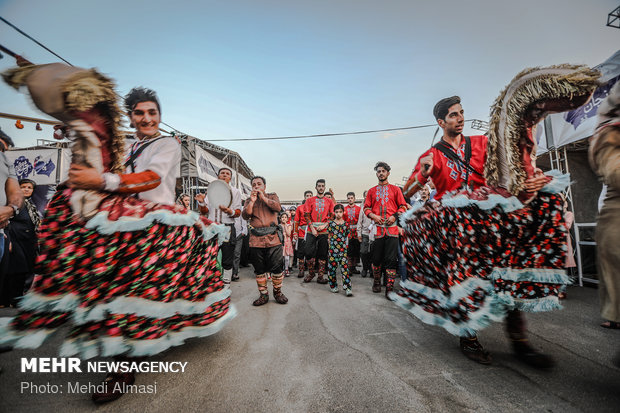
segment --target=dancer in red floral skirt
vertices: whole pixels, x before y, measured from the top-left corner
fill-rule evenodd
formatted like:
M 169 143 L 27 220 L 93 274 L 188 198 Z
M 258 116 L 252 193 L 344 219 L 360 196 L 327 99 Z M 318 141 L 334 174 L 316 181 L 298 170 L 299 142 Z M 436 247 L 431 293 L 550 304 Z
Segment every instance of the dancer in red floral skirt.
M 506 320 L 507 331 L 517 358 L 536 367 L 553 366 L 552 358 L 535 350 L 529 343 L 522 311 L 547 311 L 559 308 L 558 293 L 569 281 L 563 269 L 566 233 L 562 217 L 562 201 L 559 194 L 568 185 L 569 179 L 553 171 L 545 175 L 534 166 L 535 152 L 532 128 L 546 113 L 568 110 L 585 103 L 597 84 L 598 73 L 582 67 L 565 66 L 522 72 L 500 96 L 493 109 L 489 136 L 463 136 L 464 112 L 457 96 L 441 100 L 435 107 L 434 114 L 444 134 L 439 143 L 422 155 L 406 186 L 407 196 L 411 196 L 431 178 L 438 191 L 434 201 L 403 214 L 401 221 L 404 231 L 404 252 L 407 263 L 408 279 L 402 283 L 400 293 L 390 295 L 400 305 L 427 323 L 437 325 L 460 337 L 460 349 L 469 358 L 483 364 L 491 364 L 491 356 L 478 341 L 476 333 L 494 321 Z
M 47 208 L 40 230 L 40 253 L 37 271 L 41 276 L 19 305 L 20 313 L 12 319 L 2 319 L 0 326 L 0 343 L 11 343 L 17 348 L 36 348 L 57 328 L 69 321 L 73 326 L 59 351 L 62 357 L 76 355 L 85 359 L 100 356 L 138 357 L 157 354 L 190 338 L 207 336 L 216 332 L 236 314 L 230 303 L 230 290 L 224 290 L 217 264 L 218 244 L 226 239 L 228 230 L 225 226 L 217 225 L 174 203 L 174 189 L 181 156 L 180 146 L 176 138 L 159 136 L 160 107 L 155 93 L 147 89 L 134 89 L 126 96 L 125 105 L 132 124 L 137 129 L 136 138 L 125 155 L 124 137 L 118 131 L 121 114 L 112 82 L 96 72 L 53 64 L 16 69 L 5 74 L 5 79 L 14 86 L 26 84 L 36 105 L 45 112 L 68 124 L 73 132 L 72 163 L 66 187 L 57 192 Z M 95 402 L 116 400 L 122 393 L 114 390 L 114 383 L 132 384 L 134 380 L 132 373 L 112 373 L 106 379 L 108 391 L 92 395 Z

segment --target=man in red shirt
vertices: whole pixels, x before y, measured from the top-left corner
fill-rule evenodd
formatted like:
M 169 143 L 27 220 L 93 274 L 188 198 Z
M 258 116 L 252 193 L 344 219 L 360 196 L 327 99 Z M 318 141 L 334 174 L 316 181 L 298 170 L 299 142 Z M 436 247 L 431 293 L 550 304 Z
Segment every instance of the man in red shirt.
M 444 119 L 436 120 L 444 130 L 444 135 L 438 144 L 423 153 L 405 186 L 406 196 L 410 197 L 425 185 L 431 177 L 437 191 L 434 199 L 439 200 L 447 192 L 460 189 L 465 184 L 474 189 L 486 184 L 483 174 L 486 155 L 487 137 L 483 135 L 464 137 L 462 133 L 464 122 L 463 110 L 460 103 L 455 103 Z M 456 161 L 454 155 L 462 160 L 466 160 L 468 153 L 470 158 L 468 162 L 471 168 L 465 167 L 463 162 Z M 466 145 L 468 139 L 470 144 Z
M 317 195 L 306 200 L 304 207 L 304 212 L 309 231 L 306 235 L 306 261 L 309 273 L 304 279 L 305 283 L 311 282 L 315 275 L 315 260 L 318 261 L 318 271 L 319 275 L 317 282 L 321 284 L 325 284 L 329 281 L 325 278 L 328 253 L 327 224 L 333 215 L 334 202 L 330 199 L 324 196 L 325 190 L 325 179 L 320 179 L 316 181 L 316 187 Z
M 369 189 L 364 204 L 364 214 L 375 223 L 375 239 L 372 250 L 372 270 L 374 280 L 372 290 L 375 294 L 381 292 L 381 266 L 385 269 L 387 278 L 386 297 L 393 289 L 398 263 L 398 242 L 399 232 L 396 223 L 399 213 L 406 211 L 406 202 L 399 187 L 389 184 L 390 166 L 384 162 L 378 162 L 374 168 L 379 182 L 377 186 Z
M 304 192 L 304 200 L 301 205 L 297 207 L 295 214 L 294 223 L 293 237 L 297 244 L 296 253 L 298 257 L 298 270 L 299 268 L 298 278 L 303 278 L 305 270 L 305 240 L 307 228 L 307 224 L 304 212 L 304 207 L 306 200 L 312 197 L 313 193 L 309 190 Z
M 406 197 L 410 197 L 423 187 L 430 177 L 436 188 L 435 200 L 439 200 L 448 192 L 468 187 L 474 189 L 485 186 L 486 182 L 483 175 L 486 158 L 487 138 L 483 135 L 467 137 L 462 134 L 464 123 L 464 111 L 457 95 L 439 101 L 435 106 L 433 112 L 438 124 L 443 130 L 443 135 L 439 143 L 422 155 L 405 186 Z M 537 367 L 550 367 L 553 363 L 551 358 L 534 350 L 530 345 L 526 337 L 525 321 L 520 310 L 510 310 L 506 317 L 508 333 L 513 342 L 513 346 L 518 356 L 527 363 Z M 475 334 L 460 337 L 461 351 L 469 358 L 482 364 L 490 364 L 492 359 L 490 354 L 482 347 Z M 541 190 L 547 181 L 542 174 L 527 179 L 524 186 L 525 190 L 532 193 Z
M 360 243 L 357 234 L 357 224 L 361 210 L 361 207 L 355 204 L 355 193 L 350 191 L 347 195 L 347 200 L 348 204 L 344 207 L 344 218 L 349 227 L 349 231 L 348 260 L 348 266 L 351 274 L 361 274 L 356 268 L 357 263 L 359 262 L 360 248 Z

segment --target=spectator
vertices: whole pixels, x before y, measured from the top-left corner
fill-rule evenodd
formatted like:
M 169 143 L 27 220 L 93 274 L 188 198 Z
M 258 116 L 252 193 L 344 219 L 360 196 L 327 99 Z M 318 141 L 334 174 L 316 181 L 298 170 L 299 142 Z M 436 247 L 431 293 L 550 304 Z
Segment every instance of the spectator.
M 177 197 L 176 203 L 179 205 L 183 206 L 187 209 L 190 209 L 190 196 L 184 192 Z
M 601 302 L 601 316 L 608 321 L 600 325 L 606 328 L 620 328 L 620 274 L 618 270 L 620 264 L 620 211 L 620 83 L 616 83 L 610 92 L 606 100 L 600 105 L 598 113 L 598 126 L 595 133 L 590 142 L 589 153 L 590 163 L 594 171 L 602 180 L 606 187 L 606 194 L 597 220 L 596 233 L 599 283 L 599 294 Z M 614 361 L 616 366 L 620 366 L 620 350 Z
M 232 274 L 231 281 L 239 281 L 239 268 L 241 263 L 243 248 L 248 235 L 247 221 L 240 216 L 235 219 L 236 240 L 233 259 Z M 242 265 L 243 267 L 248 266 L 246 265 Z
M 4 189 L 0 191 L 0 266 L 4 265 L 7 261 L 2 259 L 9 249 L 9 242 L 4 231 L 9 224 L 9 220 L 19 215 L 23 206 L 23 194 L 19 187 L 14 168 L 8 160 L 4 152 L 14 145 L 10 137 L 0 130 L 0 186 Z M 8 272 L 1 268 L 0 275 L 0 297 L 11 296 L 11 284 Z M 3 300 L 0 304 L 7 305 L 12 303 Z
M 280 225 L 282 228 L 283 235 L 284 237 L 283 244 L 284 270 L 284 277 L 290 277 L 291 262 L 294 254 L 292 239 L 293 235 L 293 226 L 290 222 L 288 210 L 280 214 Z

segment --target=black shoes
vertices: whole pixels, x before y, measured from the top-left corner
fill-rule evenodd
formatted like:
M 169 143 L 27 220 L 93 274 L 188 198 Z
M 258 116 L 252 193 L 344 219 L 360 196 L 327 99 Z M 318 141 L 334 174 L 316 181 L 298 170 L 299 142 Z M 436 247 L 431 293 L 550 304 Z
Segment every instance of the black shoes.
M 492 357 L 489 352 L 485 350 L 478 340 L 477 337 L 471 338 L 460 337 L 460 348 L 462 353 L 467 357 L 472 360 L 484 365 L 490 365 L 492 362 Z

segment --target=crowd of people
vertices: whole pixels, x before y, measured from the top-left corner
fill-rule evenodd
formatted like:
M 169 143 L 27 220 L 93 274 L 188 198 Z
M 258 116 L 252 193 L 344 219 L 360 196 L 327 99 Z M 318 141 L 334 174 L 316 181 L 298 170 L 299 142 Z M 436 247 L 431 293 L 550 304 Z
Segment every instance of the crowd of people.
M 505 320 L 509 340 L 518 359 L 539 369 L 553 366 L 553 358 L 536 350 L 529 342 L 523 311 L 547 311 L 559 307 L 557 301 L 569 280 L 564 273 L 567 234 L 563 214 L 564 201 L 560 195 L 568 181 L 535 168 L 527 133 L 520 143 L 522 179 L 514 188 L 491 186 L 484 175 L 492 147 L 489 136 L 463 136 L 465 114 L 459 96 L 441 99 L 432 111 L 443 134 L 439 142 L 420 156 L 404 188 L 389 183 L 391 166 L 382 160 L 373 165 L 378 184 L 365 191 L 359 206 L 354 192 L 346 193 L 346 203 L 337 203 L 323 178 L 316 180 L 314 190 L 305 190 L 302 205 L 284 210 L 276 193 L 267 191 L 267 179 L 258 175 L 251 178 L 251 193 L 244 201 L 239 190 L 230 185 L 233 171 L 225 166 L 218 171 L 218 179 L 230 187 L 231 199 L 227 205 L 210 205 L 208 192 L 196 195 L 197 211 L 191 211 L 189 194 L 174 195 L 181 148 L 175 138 L 159 134 L 161 108 L 155 92 L 136 87 L 125 98 L 125 112 L 138 132 L 125 150 L 107 152 L 103 169 L 73 163 L 68 180 L 49 203 L 43 221 L 28 199 L 35 185 L 33 181 L 16 181 L 14 172 L 3 154 L 0 176 L 5 188 L 0 198 L 0 255 L 3 259 L 2 305 L 15 305 L 15 299 L 30 289 L 19 305 L 21 312 L 4 327 L 2 341 L 31 349 L 41 344 L 28 341 L 28 335 L 43 328 L 54 329 L 71 318 L 78 324 L 63 347 L 63 355 L 137 357 L 154 355 L 191 337 L 212 334 L 233 314 L 229 284 L 239 280 L 239 266 L 251 263 L 259 295 L 252 304 L 261 307 L 270 301 L 269 281 L 275 303 L 288 304 L 284 282 L 296 264 L 302 283 L 328 284 L 325 290 L 353 297 L 353 273 L 372 278 L 371 292 L 381 293 L 425 322 L 442 327 L 459 338 L 463 355 L 484 365 L 493 360 L 476 335 L 492 321 Z M 609 123 L 599 144 L 606 156 L 593 155 L 594 164 L 609 186 L 609 205 L 617 201 L 618 146 L 617 123 Z M 80 110 L 55 110 L 71 117 L 68 124 L 114 142 L 115 133 L 100 118 L 106 115 L 100 103 Z M 605 317 L 620 323 L 617 285 L 610 274 L 617 267 L 618 253 L 603 248 L 602 271 Z M 134 383 L 132 373 L 110 373 L 105 382 Z M 110 389 L 93 395 L 95 402 L 107 402 L 123 395 Z M 56 70 L 52 77 L 57 79 L 77 69 L 58 66 L 38 70 Z M 600 214 L 608 222 L 617 222 L 618 215 L 610 205 Z M 606 238 L 617 239 L 617 224 L 603 227 Z M 35 85 L 29 85 L 33 100 L 46 112 L 45 99 L 39 101 Z M 3 152 L 14 144 L 5 133 L 0 136 Z M 83 208 L 93 195 L 98 196 L 94 211 Z M 617 108 L 608 115 L 617 121 Z M 42 276 L 33 283 L 35 272 Z
M 239 262 L 252 263 L 256 274 L 260 297 L 253 304 L 258 306 L 268 302 L 268 293 L 265 286 L 266 280 L 271 279 L 281 295 L 282 277 L 290 277 L 294 267 L 298 267 L 297 277 L 308 283 L 317 278 L 318 284 L 328 284 L 331 292 L 338 293 L 336 276 L 339 269 L 342 277 L 342 288 L 348 298 L 352 296 L 351 274 L 360 274 L 365 279 L 369 274 L 373 279 L 373 292 L 381 292 L 381 285 L 385 286 L 386 297 L 393 291 L 395 278 L 406 279 L 406 273 L 400 239 L 402 232 L 398 218 L 402 212 L 432 198 L 431 181 L 409 202 L 405 201 L 402 189 L 388 183 L 391 166 L 384 162 L 378 162 L 375 169 L 380 184 L 365 192 L 360 206 L 353 191 L 346 194 L 347 203 L 336 203 L 332 189 L 326 190 L 326 179 L 318 179 L 315 184 L 316 196 L 312 190 L 304 191 L 304 198 L 300 205 L 287 208 L 280 206 L 277 194 L 265 193 L 266 179 L 260 176 L 251 177 L 252 192 L 241 208 L 241 196 L 236 188 L 230 187 L 233 194 L 231 204 L 209 207 L 207 192 L 195 196 L 199 211 L 214 221 L 225 223 L 231 227 L 231 238 L 221 246 L 222 255 L 223 279 L 226 285 L 238 280 Z M 218 172 L 218 179 L 230 184 L 231 169 L 223 166 Z M 177 199 L 178 204 L 190 209 L 191 197 L 182 193 Z M 260 252 L 258 246 L 279 249 Z M 226 213 L 225 217 L 214 215 L 213 210 Z M 253 215 L 262 207 L 259 219 Z M 232 270 L 232 277 L 227 277 L 227 270 Z M 266 234 L 271 236 L 269 241 L 265 241 Z M 361 272 L 357 267 L 362 263 Z M 282 298 L 276 302 L 286 302 Z

